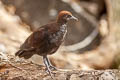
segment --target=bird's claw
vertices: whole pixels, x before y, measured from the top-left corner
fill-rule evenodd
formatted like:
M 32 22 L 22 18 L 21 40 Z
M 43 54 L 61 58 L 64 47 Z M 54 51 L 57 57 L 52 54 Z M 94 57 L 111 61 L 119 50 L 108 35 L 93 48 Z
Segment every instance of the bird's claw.
M 57 69 L 57 68 L 53 66 L 49 66 L 50 71 L 58 70 Z M 47 67 L 46 70 L 47 71 L 48 71 Z
M 50 69 L 46 69 L 46 71 L 51 77 L 53 79 L 52 73 L 53 74 L 51 70 Z
M 53 66 L 49 66 L 50 70 L 57 70 L 57 68 Z

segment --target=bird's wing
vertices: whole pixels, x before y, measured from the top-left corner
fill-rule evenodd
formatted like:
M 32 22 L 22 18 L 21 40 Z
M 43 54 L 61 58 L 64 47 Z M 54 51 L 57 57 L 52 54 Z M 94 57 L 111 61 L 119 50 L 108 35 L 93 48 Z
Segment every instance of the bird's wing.
M 26 40 L 22 46 L 21 45 L 20 49 L 25 50 L 34 50 L 32 49 L 43 47 L 41 46 L 45 45 L 46 41 L 47 43 L 47 38 L 48 34 L 46 28 L 42 27 L 43 28 L 40 28 L 36 31 L 31 34 Z

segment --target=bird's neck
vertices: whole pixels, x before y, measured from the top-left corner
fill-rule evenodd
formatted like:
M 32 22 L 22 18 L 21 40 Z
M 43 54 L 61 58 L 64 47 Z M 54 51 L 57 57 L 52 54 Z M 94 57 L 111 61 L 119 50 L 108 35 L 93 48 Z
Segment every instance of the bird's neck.
M 63 25 L 67 23 L 67 21 L 63 19 L 59 18 L 57 19 L 57 23 Z
M 67 23 L 58 23 L 59 27 L 59 30 L 66 30 L 67 28 Z
M 62 33 L 66 33 L 67 29 L 67 25 L 65 24 L 64 24 L 60 26 L 60 30 Z
M 60 32 L 64 33 L 62 34 L 66 33 L 67 29 L 67 23 L 58 23 L 59 28 L 58 26 L 57 29 L 58 27 L 58 32 L 62 33 Z
M 60 25 L 58 26 L 62 26 L 67 25 L 67 22 L 56 22 Z

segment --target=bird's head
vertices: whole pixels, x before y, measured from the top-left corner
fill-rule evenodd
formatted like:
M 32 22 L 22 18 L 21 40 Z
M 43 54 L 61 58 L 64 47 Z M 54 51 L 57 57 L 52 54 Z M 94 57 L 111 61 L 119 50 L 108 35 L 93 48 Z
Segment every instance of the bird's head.
M 72 15 L 69 11 L 61 11 L 58 16 L 57 22 L 61 23 L 65 23 L 70 20 L 72 19 L 78 21 L 78 19 Z

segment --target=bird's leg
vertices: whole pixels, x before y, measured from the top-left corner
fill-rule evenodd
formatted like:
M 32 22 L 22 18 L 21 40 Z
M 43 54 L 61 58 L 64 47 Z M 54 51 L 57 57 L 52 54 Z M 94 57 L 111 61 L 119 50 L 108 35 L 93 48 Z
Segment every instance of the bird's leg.
M 47 57 L 46 55 L 46 59 L 48 63 L 49 68 L 52 70 L 57 70 L 57 68 L 53 66 L 50 62 L 50 61 Z
M 47 56 L 43 56 L 43 60 L 48 72 L 51 77 L 52 77 L 52 75 L 51 71 L 49 67 L 49 62 L 47 60 Z

